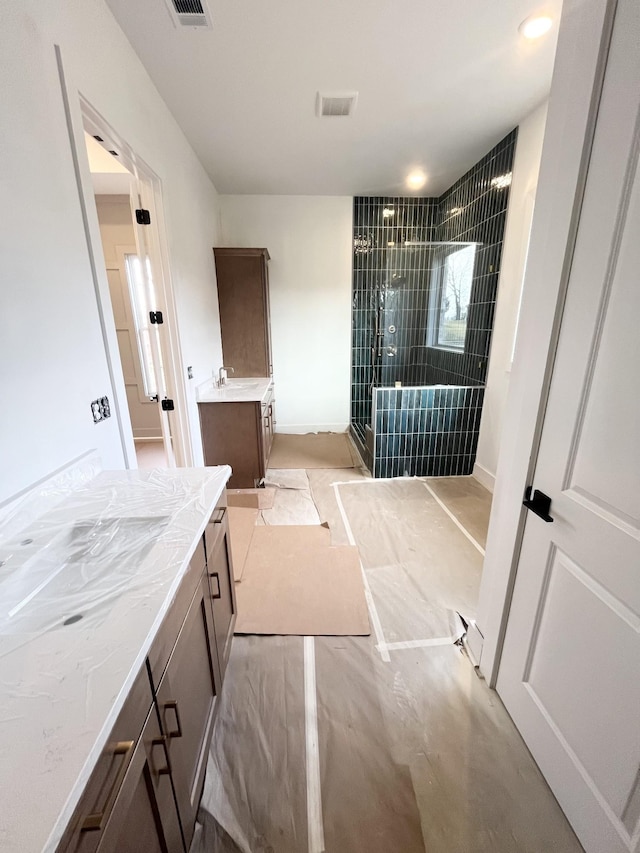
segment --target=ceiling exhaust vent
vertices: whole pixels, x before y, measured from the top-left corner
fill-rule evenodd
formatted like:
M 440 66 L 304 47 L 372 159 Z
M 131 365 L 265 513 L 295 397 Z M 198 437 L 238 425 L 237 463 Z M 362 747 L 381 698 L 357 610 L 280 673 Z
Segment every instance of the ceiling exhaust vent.
M 195 27 L 204 28 L 212 28 L 211 17 L 204 0 L 165 0 L 175 26 Z
M 318 92 L 316 99 L 316 113 L 318 117 L 344 117 L 351 116 L 355 110 L 358 97 L 358 92 L 324 93 Z

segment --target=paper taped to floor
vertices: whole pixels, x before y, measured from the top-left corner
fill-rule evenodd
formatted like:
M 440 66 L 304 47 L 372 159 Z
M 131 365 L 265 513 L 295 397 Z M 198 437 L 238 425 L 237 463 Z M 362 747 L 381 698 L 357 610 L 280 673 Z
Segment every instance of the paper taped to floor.
M 350 546 L 330 546 L 330 529 L 319 526 L 289 526 L 257 527 L 254 533 L 245 564 L 243 579 L 237 590 L 237 604 L 238 612 L 235 630 L 236 634 L 354 635 L 368 635 L 370 631 L 358 549 Z

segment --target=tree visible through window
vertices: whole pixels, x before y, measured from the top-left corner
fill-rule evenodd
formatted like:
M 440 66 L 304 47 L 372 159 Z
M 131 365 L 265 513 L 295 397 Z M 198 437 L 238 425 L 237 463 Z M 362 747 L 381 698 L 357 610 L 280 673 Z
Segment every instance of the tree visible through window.
M 448 348 L 464 349 L 464 345 L 474 266 L 476 245 L 474 244 L 449 252 L 445 258 L 441 270 L 441 278 L 438 290 L 438 299 L 435 329 L 435 345 Z

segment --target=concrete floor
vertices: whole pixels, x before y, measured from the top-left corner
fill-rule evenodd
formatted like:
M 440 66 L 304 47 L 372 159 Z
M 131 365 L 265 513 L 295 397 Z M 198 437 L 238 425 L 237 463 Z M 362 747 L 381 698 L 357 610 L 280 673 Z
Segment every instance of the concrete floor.
M 472 478 L 412 479 L 374 481 L 358 469 L 288 472 L 289 480 L 278 490 L 269 523 L 317 523 L 309 505 L 314 502 L 319 520 L 329 522 L 334 544 L 357 543 L 372 599 L 372 636 L 363 638 L 235 637 L 212 744 L 200 817 L 202 825 L 191 850 L 212 853 L 268 851 L 275 853 L 485 853 L 577 853 L 581 847 L 499 699 L 477 675 L 463 650 L 454 641 L 459 624 L 456 611 L 469 619 L 475 614 L 491 495 Z

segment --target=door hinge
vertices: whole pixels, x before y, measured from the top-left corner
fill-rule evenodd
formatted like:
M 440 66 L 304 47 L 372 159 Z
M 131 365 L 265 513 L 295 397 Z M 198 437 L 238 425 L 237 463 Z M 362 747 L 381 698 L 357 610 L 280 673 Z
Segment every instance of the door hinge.
M 174 402 L 171 398 L 166 398 L 161 401 L 161 406 L 163 411 L 174 411 Z
M 136 218 L 136 222 L 141 225 L 149 225 L 151 222 L 150 211 L 146 209 L 135 209 Z
M 151 324 L 159 324 L 157 325 L 163 324 L 163 315 L 161 311 L 150 311 L 149 314 Z

